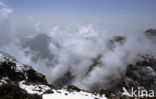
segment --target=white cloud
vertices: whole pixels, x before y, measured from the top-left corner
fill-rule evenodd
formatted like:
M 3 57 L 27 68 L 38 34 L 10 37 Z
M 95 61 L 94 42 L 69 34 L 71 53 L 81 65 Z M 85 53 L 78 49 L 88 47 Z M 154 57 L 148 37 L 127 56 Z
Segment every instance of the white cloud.
M 7 6 L 2 2 L 0 1 L 0 6 Z
M 6 18 L 10 15 L 9 14 L 13 12 L 13 10 L 7 6 L 7 5 L 2 2 L 0 2 L 0 18 Z

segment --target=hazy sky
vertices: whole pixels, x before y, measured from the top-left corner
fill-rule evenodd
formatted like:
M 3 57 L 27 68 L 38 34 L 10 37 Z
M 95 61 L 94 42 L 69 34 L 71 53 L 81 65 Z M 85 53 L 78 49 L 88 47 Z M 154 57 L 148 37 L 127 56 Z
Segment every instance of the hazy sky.
M 16 10 L 18 12 L 24 12 L 25 14 L 25 11 L 29 13 L 35 11 L 33 12 L 46 13 L 52 14 L 57 12 L 58 13 L 65 13 L 63 12 L 72 13 L 86 14 L 99 15 L 145 15 L 149 14 L 154 15 L 156 16 L 156 13 L 154 13 L 156 9 L 156 0 L 6 0 L 9 5 L 10 6 Z
M 48 20 L 47 23 L 50 20 L 60 21 L 65 20 L 72 19 L 90 22 L 91 24 L 91 21 L 95 21 L 100 22 L 101 26 L 103 26 L 107 29 L 109 30 L 113 30 L 113 28 L 116 32 L 118 28 L 119 32 L 123 30 L 122 32 L 126 32 L 126 31 L 139 29 L 142 30 L 150 28 L 156 28 L 156 0 L 0 0 L 10 6 L 14 11 L 14 15 L 19 17 L 20 16 L 35 16 L 35 19 L 40 18 L 44 20 Z

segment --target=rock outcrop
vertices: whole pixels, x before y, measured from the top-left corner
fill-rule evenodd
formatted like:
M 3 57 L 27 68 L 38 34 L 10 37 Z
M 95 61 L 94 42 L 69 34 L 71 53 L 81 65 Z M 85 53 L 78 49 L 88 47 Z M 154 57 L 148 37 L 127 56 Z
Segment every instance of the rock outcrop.
M 46 84 L 47 82 L 46 78 L 45 77 L 45 76 L 40 73 L 36 71 L 30 66 L 23 64 L 19 62 L 17 62 L 15 58 L 5 53 L 1 52 L 0 53 L 0 82 L 1 84 L 11 82 L 13 81 L 18 82 L 23 80 L 34 83 L 39 83 Z
M 154 90 L 152 91 L 156 92 L 156 58 L 147 56 L 144 56 L 142 61 L 135 62 L 137 63 L 135 64 L 131 64 L 127 66 L 126 72 L 125 76 L 121 79 L 117 85 L 111 89 L 106 91 L 104 90 L 102 90 L 98 93 L 102 94 L 106 94 L 107 97 L 111 99 L 131 99 L 136 98 L 134 97 L 124 96 L 122 95 L 124 91 L 125 88 L 130 94 L 133 87 L 133 90 L 137 90 L 141 92 L 141 90 L 146 90 L 148 93 L 150 90 Z M 146 98 L 144 99 L 149 99 L 149 97 L 142 97 L 143 99 Z M 137 99 L 138 97 L 138 96 L 136 97 Z M 156 94 L 155 92 L 154 94 Z

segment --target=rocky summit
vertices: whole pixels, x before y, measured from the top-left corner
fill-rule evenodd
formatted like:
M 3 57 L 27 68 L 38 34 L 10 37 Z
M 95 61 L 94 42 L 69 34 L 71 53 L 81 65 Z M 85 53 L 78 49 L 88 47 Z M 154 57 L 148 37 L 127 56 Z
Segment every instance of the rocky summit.
M 11 82 L 13 81 L 18 82 L 23 80 L 34 83 L 39 83 L 46 84 L 47 82 L 46 78 L 45 77 L 45 76 L 38 72 L 34 70 L 31 66 L 25 65 L 19 62 L 17 62 L 15 58 L 5 53 L 1 52 L 0 53 L 0 80 L 1 84 Z

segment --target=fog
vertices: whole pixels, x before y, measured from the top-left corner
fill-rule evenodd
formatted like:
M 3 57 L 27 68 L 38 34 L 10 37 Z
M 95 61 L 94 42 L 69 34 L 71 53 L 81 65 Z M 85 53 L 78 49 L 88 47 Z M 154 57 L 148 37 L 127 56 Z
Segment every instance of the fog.
M 137 19 L 133 20 L 133 18 L 129 20 L 122 18 L 121 19 L 112 17 L 106 19 L 111 19 L 106 21 L 105 17 L 93 20 L 94 19 L 86 17 L 87 21 L 81 17 L 78 20 L 77 18 L 69 19 L 66 17 L 63 19 L 59 19 L 55 17 L 51 17 L 43 19 L 36 17 L 32 14 L 33 15 L 14 16 L 14 9 L 9 8 L 8 6 L 1 2 L 0 3 L 0 43 L 0 50 L 5 52 L 15 57 L 19 61 L 25 64 L 31 65 L 38 71 L 46 75 L 48 82 L 54 84 L 61 84 L 65 86 L 71 84 L 73 84 L 81 88 L 86 89 L 94 89 L 109 88 L 116 83 L 116 80 L 120 79 L 124 75 L 127 64 L 133 64 L 137 61 L 140 60 L 142 55 L 151 55 L 155 56 L 156 52 L 156 47 L 152 40 L 147 37 L 143 32 L 147 29 L 151 28 L 155 28 L 154 22 L 151 24 L 152 20 L 148 20 L 142 21 L 143 19 L 138 20 L 142 23 L 137 23 Z

